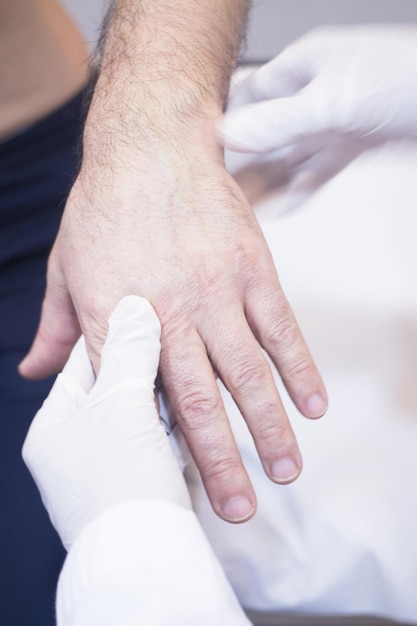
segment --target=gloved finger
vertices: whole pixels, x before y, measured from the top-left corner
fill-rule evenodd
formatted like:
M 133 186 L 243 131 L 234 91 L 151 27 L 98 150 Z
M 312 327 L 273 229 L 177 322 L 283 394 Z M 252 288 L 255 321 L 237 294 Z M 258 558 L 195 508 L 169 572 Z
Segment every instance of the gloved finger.
M 320 38 L 315 35 L 315 30 L 284 49 L 281 53 L 255 70 L 250 71 L 246 68 L 236 73 L 236 78 L 232 81 L 227 110 L 266 100 L 285 98 L 293 96 L 317 77 L 318 70 L 325 57 L 326 49 Z
M 44 467 L 49 464 L 44 462 L 50 455 L 56 445 L 55 436 L 55 429 L 62 423 L 73 418 L 79 408 L 84 402 L 87 396 L 85 391 L 78 382 L 61 372 L 57 378 L 48 396 L 32 421 L 22 447 L 22 458 L 35 479 L 42 472 Z
M 291 50 L 287 49 L 269 62 L 254 70 L 243 72 L 239 72 L 232 82 L 227 107 L 228 111 L 250 104 L 262 101 L 293 96 L 309 82 L 311 78 L 306 72 L 306 68 L 298 68 Z
M 332 137 L 329 141 L 325 148 L 312 154 L 310 158 L 302 161 L 293 170 L 292 176 L 287 188 L 285 195 L 280 204 L 280 214 L 284 214 L 297 208 L 323 187 L 328 182 L 337 175 L 346 167 L 363 151 L 363 147 L 360 142 L 343 138 Z
M 281 216 L 294 211 L 302 206 L 306 202 L 328 182 L 332 177 L 330 173 L 324 174 L 309 170 L 302 166 L 294 175 L 287 188 L 283 197 L 280 202 L 279 209 L 279 215 Z
M 250 83 L 251 76 L 257 71 L 253 66 L 244 66 L 237 69 L 234 73 L 231 78 L 227 103 L 227 109 L 243 106 L 253 101 L 253 99 L 250 93 L 250 88 L 246 88 Z
M 154 383 L 159 363 L 160 345 L 160 325 L 158 317 L 149 302 L 145 299 L 138 296 L 127 296 L 122 299 L 113 312 L 109 320 L 109 329 L 106 341 L 101 354 L 101 368 L 95 385 L 88 399 L 94 401 L 122 389 L 134 388 L 149 392 L 153 396 Z
M 328 90 L 320 88 L 317 82 L 313 82 L 302 90 L 294 97 L 271 100 L 249 105 L 226 113 L 218 125 L 219 134 L 222 141 L 227 148 L 238 151 L 257 152 L 271 151 L 293 145 L 314 135 L 318 137 L 328 131 L 333 126 L 330 117 L 332 110 L 325 102 Z
M 38 426 L 45 426 L 52 423 L 57 423 L 66 419 L 73 415 L 76 410 L 80 408 L 85 401 L 88 393 L 94 384 L 94 375 L 92 367 L 88 357 L 83 337 L 81 337 L 76 344 L 71 353 L 67 363 L 62 373 L 58 375 L 56 380 L 41 408 L 36 415 L 32 423 Z

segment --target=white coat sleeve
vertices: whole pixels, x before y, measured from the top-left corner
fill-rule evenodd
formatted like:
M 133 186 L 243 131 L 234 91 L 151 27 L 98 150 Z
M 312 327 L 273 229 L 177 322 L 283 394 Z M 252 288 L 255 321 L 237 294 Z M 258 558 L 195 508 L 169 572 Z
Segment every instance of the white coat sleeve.
M 193 512 L 166 501 L 144 500 L 125 503 L 104 512 L 83 529 L 70 550 L 60 576 L 57 592 L 57 626 L 197 626 L 249 626 L 250 623 L 242 610 Z

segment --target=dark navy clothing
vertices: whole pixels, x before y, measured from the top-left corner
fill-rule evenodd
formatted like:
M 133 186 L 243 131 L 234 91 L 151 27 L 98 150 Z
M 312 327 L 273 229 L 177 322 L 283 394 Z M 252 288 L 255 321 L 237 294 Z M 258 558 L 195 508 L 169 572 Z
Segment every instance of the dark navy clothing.
M 56 235 L 65 201 L 75 176 L 79 157 L 77 153 L 82 130 L 82 93 L 78 95 L 61 108 L 26 130 L 0 144 L 0 508 L 0 624 L 6 626 L 51 626 L 55 625 L 54 600 L 57 578 L 65 553 L 41 503 L 38 491 L 21 458 L 21 447 L 30 422 L 46 396 L 51 385 L 51 379 L 37 382 L 26 381 L 17 374 L 17 365 L 29 349 L 37 328 L 45 286 L 47 257 Z

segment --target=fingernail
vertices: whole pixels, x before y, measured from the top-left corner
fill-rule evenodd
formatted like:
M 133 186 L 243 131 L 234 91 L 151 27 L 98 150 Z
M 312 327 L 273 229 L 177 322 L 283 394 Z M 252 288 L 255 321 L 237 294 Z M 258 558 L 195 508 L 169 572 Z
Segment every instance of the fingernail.
M 271 478 L 275 481 L 281 483 L 285 483 L 289 482 L 293 480 L 297 477 L 300 472 L 300 469 L 293 459 L 288 457 L 277 460 L 273 463 L 271 468 L 272 472 Z
M 306 405 L 307 412 L 308 416 L 313 418 L 320 417 L 324 414 L 327 408 L 327 400 L 318 394 L 314 394 L 307 400 Z
M 222 507 L 222 512 L 224 517 L 231 521 L 242 521 L 249 517 L 249 515 L 253 512 L 254 508 L 249 499 L 243 496 L 234 497 L 227 501 Z

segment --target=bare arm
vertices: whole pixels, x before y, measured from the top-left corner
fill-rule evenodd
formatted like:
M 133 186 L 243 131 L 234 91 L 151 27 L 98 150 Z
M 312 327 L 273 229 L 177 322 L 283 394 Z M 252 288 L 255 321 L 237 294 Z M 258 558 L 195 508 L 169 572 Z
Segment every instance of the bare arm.
M 234 522 L 248 519 L 255 511 L 256 499 L 236 447 L 213 374 L 213 367 L 234 397 L 254 437 L 266 474 L 279 483 L 291 482 L 301 471 L 301 456 L 261 346 L 270 354 L 299 410 L 306 416 L 317 417 L 325 411 L 327 396 L 281 288 L 271 256 L 252 211 L 238 186 L 226 171 L 213 124 L 222 110 L 248 7 L 243 0 L 116 1 L 101 61 L 101 67 L 87 122 L 82 169 L 70 195 L 59 234 L 49 264 L 48 285 L 40 328 L 32 351 L 21 369 L 24 374 L 34 378 L 60 368 L 82 327 L 96 369 L 110 313 L 123 295 L 136 294 L 146 297 L 156 309 L 162 325 L 161 373 L 177 418 L 201 472 L 214 509 L 222 517 Z
M 117 93 L 117 86 L 125 91 L 127 87 L 125 80 L 130 81 L 130 94 L 135 98 L 135 102 L 158 101 L 160 107 L 164 104 L 162 96 L 170 94 L 172 100 L 165 102 L 165 108 L 168 114 L 185 115 L 219 114 L 227 96 L 230 77 L 235 65 L 245 25 L 249 2 L 245 0 L 192 0 L 178 0 L 174 2 L 164 0 L 132 1 L 120 0 L 114 2 L 107 17 L 98 51 L 100 75 L 96 91 L 99 101 L 104 88 L 107 100 L 108 88 Z

